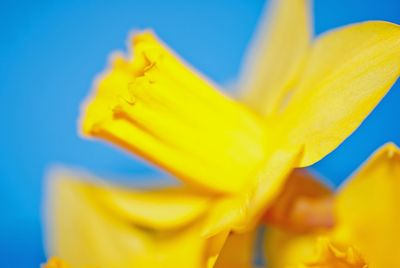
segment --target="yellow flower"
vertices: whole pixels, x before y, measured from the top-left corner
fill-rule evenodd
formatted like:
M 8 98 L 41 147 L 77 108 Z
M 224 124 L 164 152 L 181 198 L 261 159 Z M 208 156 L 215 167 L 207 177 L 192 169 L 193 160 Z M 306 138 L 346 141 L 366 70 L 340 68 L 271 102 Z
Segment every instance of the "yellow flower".
M 377 151 L 358 172 L 340 187 L 333 200 L 334 222 L 333 228 L 327 230 L 315 229 L 310 233 L 298 234 L 275 228 L 268 230 L 266 236 L 266 257 L 271 268 L 286 267 L 310 263 L 311 260 L 316 259 L 316 263 L 325 261 L 327 265 L 315 266 L 310 265 L 305 267 L 368 267 L 400 267 L 399 249 L 400 233 L 398 226 L 400 226 L 400 215 L 399 211 L 400 203 L 400 151 L 394 144 L 387 144 Z M 321 248 L 320 242 L 321 236 L 325 247 L 325 254 L 316 253 L 314 248 Z M 334 266 L 336 262 L 344 263 L 348 266 Z M 332 254 L 328 255 L 327 244 Z
M 386 93 L 400 74 L 400 27 L 390 23 L 376 21 L 356 24 L 332 31 L 312 41 L 310 35 L 308 0 L 282 0 L 275 3 L 271 27 L 261 32 L 250 66 L 244 73 L 242 88 L 245 93 L 246 106 L 221 94 L 216 86 L 206 80 L 188 66 L 150 32 L 138 33 L 132 40 L 132 56 L 114 56 L 110 67 L 97 81 L 93 92 L 83 109 L 82 126 L 84 136 L 100 138 L 117 145 L 138 155 L 169 172 L 189 185 L 221 197 L 210 213 L 209 222 L 204 229 L 204 234 L 208 236 L 233 229 L 239 231 L 253 227 L 264 210 L 277 194 L 292 168 L 307 166 L 319 160 L 340 144 L 346 137 L 352 133 Z
M 143 158 L 172 174 L 185 183 L 176 188 L 140 190 L 125 189 L 96 182 L 86 182 L 82 175 L 63 175 L 50 186 L 49 209 L 49 251 L 76 266 L 91 264 L 109 267 L 160 267 L 212 267 L 216 261 L 217 267 L 249 267 L 251 263 L 251 246 L 254 236 L 254 228 L 279 194 L 293 168 L 307 166 L 319 160 L 335 148 L 352 133 L 386 93 L 400 74 L 400 27 L 386 22 L 368 22 L 353 25 L 330 32 L 312 42 L 308 0 L 275 0 L 270 23 L 262 26 L 241 80 L 242 102 L 231 99 L 218 91 L 217 86 L 208 81 L 181 60 L 151 32 L 138 33 L 132 40 L 133 55 L 116 54 L 106 72 L 98 78 L 92 95 L 83 106 L 82 131 L 85 136 L 99 138 L 117 145 Z M 227 236 L 228 238 L 219 259 L 217 258 Z M 233 231 L 244 234 L 229 234 Z

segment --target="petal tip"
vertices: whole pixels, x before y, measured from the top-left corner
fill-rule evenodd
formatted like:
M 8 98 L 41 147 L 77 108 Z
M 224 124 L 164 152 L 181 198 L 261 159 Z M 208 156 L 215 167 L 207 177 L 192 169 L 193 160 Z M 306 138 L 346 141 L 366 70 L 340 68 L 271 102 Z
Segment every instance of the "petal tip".
M 398 146 L 394 143 L 393 142 L 389 142 L 383 146 L 383 150 L 386 152 L 386 156 L 390 159 L 392 159 L 396 157 L 400 157 L 400 150 Z
M 157 38 L 153 30 L 147 29 L 146 30 L 138 31 L 136 33 L 136 31 L 131 34 L 131 38 L 130 39 L 132 43 L 133 44 L 135 45 L 142 42 L 151 41 L 155 40 Z

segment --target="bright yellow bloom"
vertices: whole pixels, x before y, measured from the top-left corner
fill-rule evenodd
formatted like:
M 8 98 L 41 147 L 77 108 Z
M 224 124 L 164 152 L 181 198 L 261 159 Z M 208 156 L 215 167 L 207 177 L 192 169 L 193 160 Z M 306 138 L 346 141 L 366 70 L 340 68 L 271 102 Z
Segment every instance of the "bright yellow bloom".
M 280 110 L 264 120 L 260 115 L 252 113 L 243 105 L 220 94 L 212 84 L 206 81 L 189 68 L 152 34 L 147 31 L 133 38 L 133 57 L 125 58 L 121 56 L 114 57 L 111 67 L 100 79 L 83 112 L 82 122 L 84 135 L 106 140 L 133 152 L 175 175 L 186 183 L 207 191 L 228 196 L 228 205 L 224 200 L 223 209 L 229 208 L 229 220 L 223 214 L 218 221 L 213 219 L 213 230 L 207 230 L 206 234 L 213 234 L 229 222 L 237 230 L 248 224 L 243 222 L 244 218 L 257 218 L 268 203 L 277 193 L 292 166 L 302 166 L 312 164 L 331 151 L 355 129 L 383 96 L 398 77 L 400 70 L 400 27 L 386 22 L 367 22 L 332 31 L 316 40 L 303 55 L 304 62 L 296 73 L 298 77 L 289 88 L 275 89 L 287 91 L 284 100 L 280 100 Z M 292 0 L 279 1 L 282 6 L 278 8 L 275 28 L 281 32 L 295 22 L 286 20 L 287 12 L 305 13 L 305 1 L 301 1 L 299 10 L 286 7 L 289 2 L 299 2 Z M 273 34 L 272 44 L 281 42 L 279 34 Z M 256 87 L 248 92 L 263 90 Z M 272 45 L 272 52 L 277 53 Z
M 266 256 L 271 268 L 294 266 L 301 263 L 305 263 L 315 257 L 315 248 L 318 237 L 324 237 L 334 245 L 347 245 L 340 250 L 346 252 L 346 254 L 337 254 L 336 259 L 346 256 L 347 260 L 352 258 L 357 260 L 352 265 L 343 267 L 365 267 L 360 264 L 367 265 L 371 268 L 392 267 L 400 267 L 399 249 L 400 233 L 399 229 L 400 223 L 400 215 L 399 211 L 400 205 L 400 151 L 394 144 L 387 144 L 375 153 L 360 170 L 339 189 L 334 198 L 334 208 L 335 223 L 333 228 L 329 230 L 314 230 L 313 232 L 300 235 L 277 229 L 272 229 L 267 232 L 266 241 Z M 320 267 L 341 267 L 332 265 Z
M 295 155 L 301 147 L 305 148 L 299 165 L 308 165 L 318 160 L 335 147 L 356 128 L 391 86 L 399 75 L 400 43 L 400 27 L 384 22 L 370 22 L 354 25 L 331 32 L 318 39 L 304 54 L 304 63 L 296 82 L 287 89 L 274 90 L 290 90 L 280 108 L 267 124 L 240 104 L 218 93 L 213 86 L 187 67 L 148 31 L 133 38 L 134 57 L 126 59 L 120 56 L 115 57 L 111 68 L 97 83 L 94 94 L 89 100 L 82 120 L 84 134 L 105 139 L 134 152 L 169 171 L 186 182 L 219 193 L 237 193 L 248 187 L 253 189 L 263 178 L 270 160 L 282 149 L 290 149 Z M 272 32 L 271 48 L 278 59 L 270 63 L 280 62 L 277 49 L 274 44 L 279 45 L 278 39 L 288 31 L 284 16 L 300 13 L 304 17 L 305 1 L 280 1 L 281 5 L 276 21 L 279 34 Z M 297 2 L 299 9 L 285 7 L 289 2 Z M 248 92 L 264 91 L 263 87 L 253 87 Z M 279 147 L 273 146 L 271 138 Z M 296 19 L 293 24 L 300 26 Z M 291 42 L 293 47 L 298 42 Z
M 253 236 L 253 230 L 264 213 L 279 194 L 293 168 L 310 165 L 325 156 L 351 134 L 386 93 L 400 74 L 400 27 L 386 22 L 371 22 L 356 24 L 330 32 L 312 42 L 308 0 L 276 0 L 269 26 L 263 26 L 242 78 L 243 104 L 220 93 L 215 85 L 205 79 L 180 59 L 150 31 L 139 34 L 132 39 L 132 56 L 115 55 L 108 69 L 96 82 L 93 94 L 83 108 L 82 131 L 85 136 L 103 139 L 138 155 L 182 180 L 187 185 L 175 190 L 152 189 L 148 191 L 115 189 L 71 179 L 59 180 L 60 188 L 55 183 L 53 191 L 59 193 L 51 198 L 54 207 L 50 229 L 55 242 L 50 243 L 50 249 L 73 265 L 90 264 L 107 264 L 111 267 L 123 267 L 135 263 L 136 267 L 152 267 L 162 260 L 162 267 L 180 267 L 179 262 L 185 263 L 184 267 L 198 267 L 207 263 L 210 267 L 215 261 L 229 231 L 244 232 L 242 239 Z M 241 256 L 228 254 L 237 239 L 228 239 L 225 252 L 221 256 L 221 260 L 236 257 L 251 265 L 247 247 Z M 94 193 L 83 189 L 104 189 Z M 78 230 L 72 230 L 70 222 L 74 222 Z M 177 231 L 171 235 L 173 226 Z

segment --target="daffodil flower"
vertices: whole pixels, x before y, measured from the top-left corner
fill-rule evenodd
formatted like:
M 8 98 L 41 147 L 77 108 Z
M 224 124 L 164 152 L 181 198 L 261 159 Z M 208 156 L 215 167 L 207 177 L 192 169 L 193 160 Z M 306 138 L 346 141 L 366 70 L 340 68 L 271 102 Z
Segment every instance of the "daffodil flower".
M 238 246 L 251 244 L 255 227 L 279 194 L 293 168 L 311 165 L 329 153 L 353 132 L 386 93 L 400 74 L 400 27 L 386 22 L 369 22 L 357 24 L 334 30 L 312 41 L 308 0 L 274 0 L 269 23 L 263 23 L 241 77 L 241 101 L 229 98 L 219 91 L 218 87 L 203 77 L 175 54 L 151 32 L 139 33 L 132 38 L 132 55 L 115 54 L 107 71 L 98 78 L 93 93 L 84 105 L 81 121 L 84 136 L 103 139 L 129 151 L 172 174 L 185 184 L 177 189 L 126 190 L 81 179 L 81 175 L 62 176 L 51 187 L 49 222 L 49 251 L 78 267 L 82 265 L 97 265 L 111 267 L 142 266 L 183 267 L 197 267 L 226 265 L 219 260 L 230 260 L 241 267 L 251 267 L 247 246 L 243 250 Z M 228 236 L 232 231 L 244 233 L 240 237 Z M 221 257 L 217 259 L 222 247 Z
M 400 202 L 399 192 L 400 186 L 400 150 L 393 144 L 389 143 L 380 149 L 351 177 L 345 182 L 333 196 L 333 209 L 334 223 L 332 228 L 326 229 L 316 228 L 310 232 L 301 234 L 286 231 L 280 228 L 270 228 L 266 233 L 266 258 L 270 268 L 287 267 L 323 267 L 327 268 L 342 267 L 357 268 L 372 267 L 400 267 L 400 249 L 398 243 L 400 236 L 399 228 L 400 222 L 400 216 L 399 212 Z M 314 192 L 312 196 L 322 196 L 320 190 L 314 187 L 308 190 Z M 292 187 L 299 186 L 296 181 L 292 181 Z M 299 198 L 303 195 L 291 192 Z
M 238 231 L 249 228 L 261 216 L 263 211 L 278 193 L 292 167 L 308 166 L 319 160 L 339 145 L 346 137 L 352 133 L 386 93 L 400 74 L 400 27 L 391 23 L 375 21 L 355 24 L 329 32 L 312 41 L 311 36 L 308 1 L 300 0 L 276 0 L 270 28 L 262 32 L 251 66 L 245 70 L 242 87 L 247 105 L 224 96 L 217 87 L 205 79 L 181 60 L 151 32 L 139 33 L 132 38 L 133 56 L 115 55 L 107 71 L 98 79 L 93 92 L 83 107 L 82 128 L 85 136 L 103 139 L 130 151 L 169 172 L 187 184 L 213 195 L 219 195 L 220 199 L 210 212 L 210 222 L 205 228 L 205 235 L 210 236 L 231 229 Z

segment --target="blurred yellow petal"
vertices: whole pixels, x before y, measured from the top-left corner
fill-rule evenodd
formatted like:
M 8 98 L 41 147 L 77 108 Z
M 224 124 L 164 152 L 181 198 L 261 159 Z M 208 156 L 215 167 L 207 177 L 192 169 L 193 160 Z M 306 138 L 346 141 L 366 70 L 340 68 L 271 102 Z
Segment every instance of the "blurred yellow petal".
M 371 267 L 400 267 L 400 247 L 399 245 L 400 237 L 400 150 L 394 144 L 387 144 L 375 153 L 367 162 L 342 188 L 338 194 L 336 204 L 337 215 L 336 216 L 337 226 L 333 235 L 336 240 L 346 243 L 350 243 L 358 248 L 365 258 L 368 263 Z
M 138 200 L 134 200 L 134 192 L 124 200 L 124 204 L 131 201 L 134 207 L 138 206 L 137 202 L 142 203 L 142 210 L 149 210 L 145 216 L 140 215 L 140 217 L 156 218 L 165 216 L 165 212 L 155 208 L 155 204 L 162 199 L 166 204 L 161 205 L 172 215 L 168 218 L 178 217 L 173 221 L 183 220 L 179 225 L 176 221 L 174 229 L 156 229 L 152 223 L 155 219 L 145 221 L 133 216 L 140 209 L 122 211 L 120 206 L 113 203 L 106 205 L 110 198 L 104 192 L 114 192 L 115 188 L 91 182 L 89 177 L 70 173 L 59 173 L 54 176 L 48 190 L 48 224 L 47 229 L 49 254 L 53 256 L 57 256 L 66 261 L 74 268 L 90 265 L 101 267 L 123 268 L 128 267 L 194 267 L 204 268 L 210 262 L 209 257 L 214 262 L 222 246 L 227 234 L 221 234 L 217 237 L 206 239 L 201 236 L 201 224 L 205 211 L 196 208 L 198 202 L 197 197 L 185 196 L 181 197 L 182 206 L 194 205 L 198 214 L 193 216 L 193 212 L 188 211 L 192 218 L 189 222 L 182 214 L 182 210 L 173 198 L 164 198 L 168 193 L 161 193 L 162 198 L 156 198 L 154 193 L 150 193 L 148 197 L 144 198 L 139 195 Z M 169 200 L 172 204 L 171 208 L 167 209 Z M 156 201 L 150 200 L 152 195 Z M 173 196 L 179 194 L 172 192 Z M 145 225 L 148 221 L 151 225 Z
M 42 265 L 41 268 L 99 268 L 101 267 L 93 266 L 86 266 L 72 267 L 63 260 L 59 258 L 55 257 L 53 257 L 49 259 L 47 263 Z
M 149 32 L 145 32 L 136 36 L 133 40 L 134 57 L 130 59 L 116 57 L 111 67 L 96 83 L 94 93 L 89 99 L 83 112 L 82 125 L 84 135 L 101 138 L 118 145 L 137 154 L 191 184 L 216 192 L 239 192 L 252 180 L 265 158 L 265 129 L 260 119 L 245 107 L 221 94 L 216 88 L 189 68 Z
M 329 227 L 333 224 L 331 203 L 333 193 L 331 189 L 317 178 L 305 170 L 301 169 L 295 169 L 289 176 L 278 197 L 272 203 L 264 215 L 264 221 L 270 225 L 282 227 L 286 229 L 300 232 L 314 229 L 318 227 Z
M 307 166 L 319 160 L 335 148 L 356 129 L 387 92 L 399 76 L 400 70 L 400 26 L 385 22 L 366 22 L 345 27 L 325 34 L 316 41 L 309 56 L 308 62 L 300 82 L 293 91 L 287 106 L 283 112 L 282 118 L 278 118 L 281 129 L 278 133 L 278 137 L 287 133 L 289 143 L 305 145 L 304 156 L 299 166 Z
M 256 231 L 252 231 L 241 234 L 231 234 L 229 238 L 224 245 L 216 263 L 214 268 L 249 268 L 253 267 L 254 263 L 254 258 L 255 250 L 254 246 L 257 232 Z
M 58 258 L 54 257 L 50 259 L 49 259 L 47 263 L 41 266 L 41 268 L 70 268 L 70 266 L 62 260 Z
M 318 233 L 307 233 L 301 234 L 278 228 L 272 227 L 268 227 L 265 234 L 264 246 L 265 258 L 269 268 L 279 268 L 294 267 L 308 260 L 312 259 L 315 254 L 315 249 L 314 249 L 317 238 L 321 235 Z
M 286 180 L 293 168 L 297 164 L 301 154 L 299 151 L 289 150 L 279 150 L 275 151 L 273 152 L 265 163 L 265 167 L 253 178 L 253 183 L 251 187 L 243 190 L 240 194 L 229 196 L 222 196 L 210 211 L 210 215 L 206 222 L 204 230 L 205 236 L 214 235 L 222 231 L 231 230 L 242 233 L 256 228 L 265 211 L 279 194 L 284 186 Z
M 243 225 L 243 229 L 254 228 L 261 218 L 266 210 L 277 196 L 280 194 L 288 177 L 295 166 L 297 166 L 302 154 L 302 149 L 294 150 L 294 147 L 293 150 L 280 150 L 278 149 L 274 150 L 264 168 L 256 178 L 256 183 L 250 195 L 249 202 L 246 203 L 249 210 Z
M 242 74 L 241 97 L 246 104 L 264 116 L 272 116 L 279 112 L 280 107 L 286 95 L 290 92 L 291 88 L 301 72 L 301 68 L 304 62 L 304 57 L 310 46 L 312 30 L 309 0 L 272 0 L 269 9 L 269 14 L 263 18 L 255 40 L 253 44 Z
M 326 234 L 328 227 L 326 223 L 330 221 L 330 215 L 327 215 L 324 205 L 320 211 L 319 202 L 324 203 L 327 198 L 331 197 L 333 193 L 329 187 L 324 184 L 317 178 L 304 170 L 294 170 L 290 175 L 280 193 L 271 205 L 264 216 L 269 218 L 267 230 L 265 234 L 265 258 L 270 268 L 282 268 L 290 266 L 296 267 L 302 263 L 313 258 L 315 254 L 315 246 L 318 236 Z M 328 208 L 328 212 L 332 211 Z
M 297 266 L 293 266 L 293 268 L 358 268 L 365 268 L 369 267 L 365 262 L 363 258 L 358 251 L 354 247 L 346 245 L 342 245 L 334 243 L 327 238 L 322 237 L 317 240 L 315 247 L 315 252 L 312 258 Z
M 365 261 L 358 249 L 351 245 L 334 242 L 328 237 L 324 236 L 324 233 L 320 233 L 316 232 L 307 234 L 295 234 L 276 229 L 267 230 L 267 238 L 265 246 L 267 262 L 269 268 L 356 268 L 379 267 L 387 267 L 385 266 L 367 266 L 370 264 Z
M 93 189 L 94 194 L 99 197 L 98 200 L 105 208 L 108 208 L 127 220 L 132 221 L 140 225 L 160 230 L 177 228 L 189 223 L 195 219 L 209 208 L 213 200 L 213 196 L 206 196 L 186 187 L 173 187 L 157 188 L 143 191 L 127 188 L 107 186 L 107 188 L 101 188 Z
M 233 235 L 229 234 L 228 230 L 227 232 L 221 232 L 218 234 L 214 236 L 207 239 L 207 244 L 205 249 L 205 253 L 202 255 L 206 256 L 207 262 L 206 266 L 204 266 L 208 268 L 212 268 L 216 265 L 215 264 L 218 259 L 222 249 L 224 245 Z
M 237 226 L 241 225 L 241 221 L 246 217 L 247 207 L 245 207 L 246 203 L 244 196 L 223 196 L 214 202 L 212 207 L 209 208 L 207 220 L 206 218 L 205 221 L 202 234 L 206 237 L 213 236 L 221 232 L 226 232 L 236 228 Z

